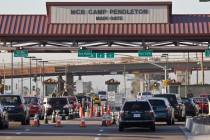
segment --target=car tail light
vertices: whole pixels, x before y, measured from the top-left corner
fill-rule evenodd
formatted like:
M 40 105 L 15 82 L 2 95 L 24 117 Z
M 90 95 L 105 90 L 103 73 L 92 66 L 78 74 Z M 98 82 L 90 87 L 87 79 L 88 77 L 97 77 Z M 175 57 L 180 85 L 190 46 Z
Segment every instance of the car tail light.
M 24 111 L 24 105 L 22 104 L 17 107 L 21 110 L 19 111 Z
M 145 114 L 154 116 L 155 115 L 154 111 L 150 110 L 149 111 L 145 111 Z

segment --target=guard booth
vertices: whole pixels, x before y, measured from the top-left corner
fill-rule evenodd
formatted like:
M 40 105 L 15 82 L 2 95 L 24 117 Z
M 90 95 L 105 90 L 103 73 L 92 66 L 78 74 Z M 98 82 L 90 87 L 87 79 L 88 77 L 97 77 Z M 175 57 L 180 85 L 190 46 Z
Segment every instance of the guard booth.
M 43 82 L 44 86 L 45 90 L 44 88 L 45 93 L 43 94 L 45 98 L 47 96 L 52 96 L 52 94 L 56 94 L 58 90 L 58 81 L 54 79 L 50 78 L 48 79 Z
M 107 85 L 107 91 L 108 103 L 110 104 L 111 108 L 113 108 L 117 106 L 121 106 L 122 104 L 122 100 L 123 98 L 122 94 L 119 93 L 119 88 L 120 82 L 116 80 L 112 79 L 109 80 L 104 83 Z

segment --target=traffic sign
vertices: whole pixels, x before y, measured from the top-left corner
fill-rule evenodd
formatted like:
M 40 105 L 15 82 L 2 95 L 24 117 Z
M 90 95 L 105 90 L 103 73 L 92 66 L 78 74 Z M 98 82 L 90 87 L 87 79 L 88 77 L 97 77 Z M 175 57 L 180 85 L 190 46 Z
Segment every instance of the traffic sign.
M 206 49 L 208 50 L 205 50 L 205 55 L 206 57 L 210 57 L 210 49 Z
M 24 50 L 15 50 L 14 53 L 14 57 L 28 57 L 28 50 L 22 49 Z
M 92 53 L 92 50 L 85 50 L 79 49 L 78 52 L 78 57 L 90 57 Z
M 89 58 L 97 58 L 97 53 L 93 51 L 92 50 L 91 56 L 90 54 Z
M 106 58 L 114 58 L 115 55 L 114 52 L 110 52 L 106 53 Z
M 152 50 L 139 50 L 138 52 L 138 56 L 143 57 L 152 57 Z
M 210 1 L 210 0 L 199 0 L 199 2 L 206 2 Z
M 105 58 L 105 53 L 100 53 L 102 52 L 98 53 L 97 54 L 97 58 Z

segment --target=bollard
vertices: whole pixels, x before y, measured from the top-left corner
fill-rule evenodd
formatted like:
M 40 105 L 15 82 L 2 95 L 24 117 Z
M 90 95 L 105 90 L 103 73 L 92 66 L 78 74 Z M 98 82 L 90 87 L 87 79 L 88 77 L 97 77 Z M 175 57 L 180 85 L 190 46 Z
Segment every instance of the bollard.
M 55 111 L 53 111 L 52 116 L 52 123 L 55 123 Z
M 47 113 L 45 111 L 44 118 L 44 124 L 48 124 L 48 122 Z

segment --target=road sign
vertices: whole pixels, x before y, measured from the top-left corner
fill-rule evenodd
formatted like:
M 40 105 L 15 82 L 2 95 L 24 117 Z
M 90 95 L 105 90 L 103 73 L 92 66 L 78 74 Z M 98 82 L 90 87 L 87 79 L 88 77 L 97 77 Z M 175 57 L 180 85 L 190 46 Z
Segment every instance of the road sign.
M 139 50 L 138 52 L 138 56 L 143 57 L 152 57 L 152 50 Z
M 108 101 L 114 102 L 115 100 L 115 92 L 113 91 L 109 91 L 108 93 L 107 91 L 108 97 Z
M 14 53 L 14 57 L 28 57 L 28 50 L 22 49 L 24 50 L 15 50 Z
M 206 2 L 210 1 L 210 0 L 199 0 L 199 2 Z
M 97 53 L 93 51 L 92 51 L 91 56 L 88 57 L 90 58 L 97 58 Z
M 115 55 L 114 52 L 110 52 L 106 53 L 106 58 L 114 58 Z
M 97 54 L 97 58 L 105 58 L 105 53 L 100 53 L 102 52 L 98 53 Z
M 210 57 L 210 49 L 206 49 L 208 50 L 205 50 L 205 55 L 206 57 Z
M 78 52 L 78 57 L 90 57 L 92 53 L 92 50 L 85 50 L 79 49 Z

